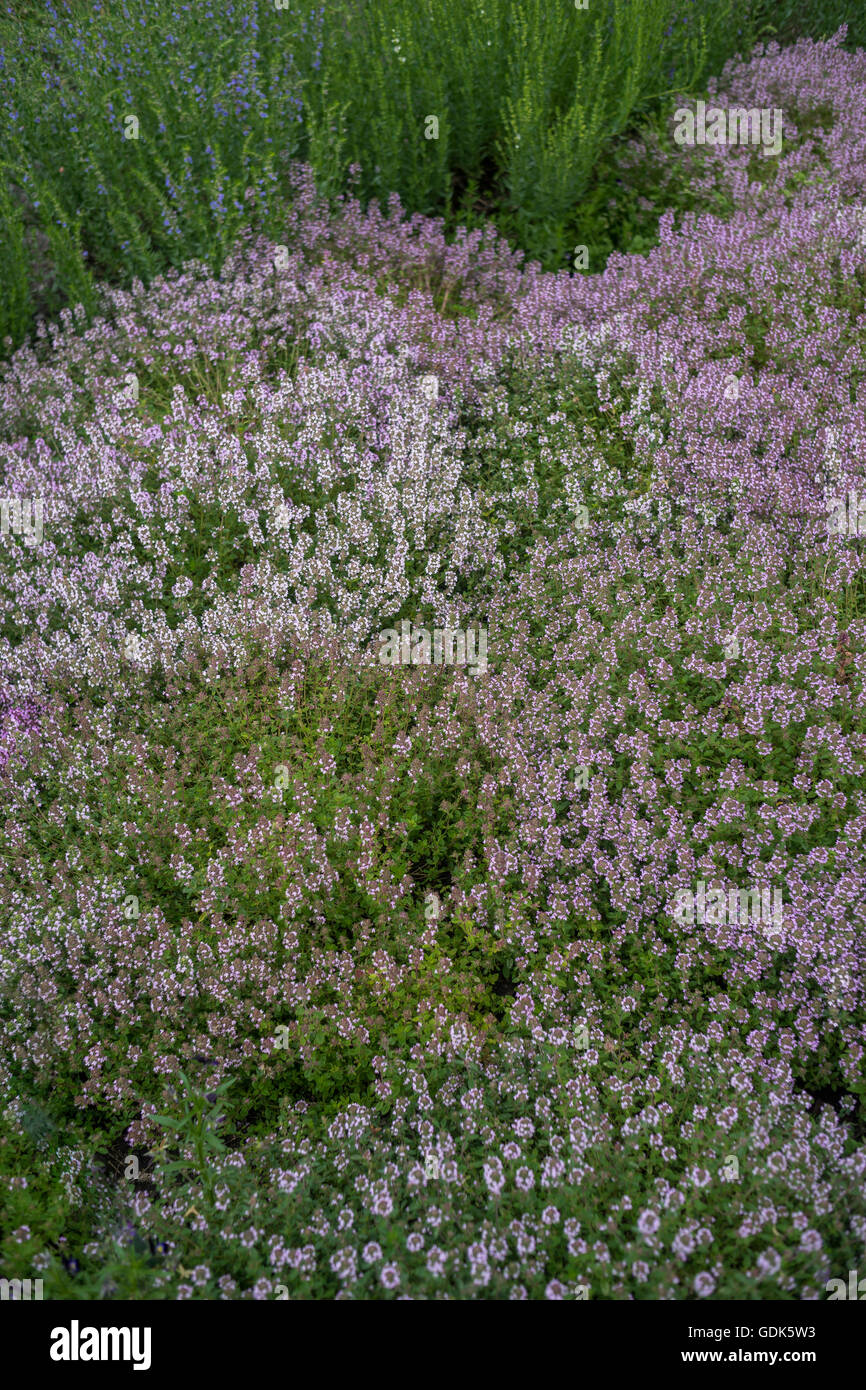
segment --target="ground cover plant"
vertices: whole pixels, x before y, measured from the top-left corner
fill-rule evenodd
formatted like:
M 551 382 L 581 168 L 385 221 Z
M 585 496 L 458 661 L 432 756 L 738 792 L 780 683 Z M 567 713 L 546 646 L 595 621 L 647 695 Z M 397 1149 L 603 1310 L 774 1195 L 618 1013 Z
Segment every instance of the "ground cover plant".
M 447 236 L 443 221 L 320 192 L 310 164 L 293 164 L 279 241 L 239 228 L 217 275 L 202 259 L 131 287 L 100 287 L 92 321 L 70 309 L 12 355 L 0 378 L 2 488 L 32 520 L 2 535 L 0 1065 L 0 1253 L 7 1278 L 40 1273 L 50 1298 L 817 1299 L 859 1262 L 866 1236 L 863 873 L 866 637 L 863 531 L 831 527 L 838 501 L 866 491 L 866 53 L 845 51 L 842 34 L 733 61 L 706 95 L 717 105 L 781 109 L 785 143 L 776 159 L 745 145 L 681 147 L 670 118 L 623 153 L 625 177 L 669 202 L 648 255 L 615 254 L 599 275 L 545 272 L 485 226 Z M 383 634 L 412 626 L 486 635 L 486 664 L 382 663 Z

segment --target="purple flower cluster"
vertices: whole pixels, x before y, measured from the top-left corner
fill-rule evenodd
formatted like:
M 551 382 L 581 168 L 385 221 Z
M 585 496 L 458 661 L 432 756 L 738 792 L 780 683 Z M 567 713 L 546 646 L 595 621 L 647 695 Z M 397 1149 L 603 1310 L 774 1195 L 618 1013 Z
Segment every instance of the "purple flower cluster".
M 0 689 L 0 772 L 4 769 L 16 744 L 18 735 L 39 730 L 39 708 L 36 702 L 28 696 L 18 697 L 8 689 Z

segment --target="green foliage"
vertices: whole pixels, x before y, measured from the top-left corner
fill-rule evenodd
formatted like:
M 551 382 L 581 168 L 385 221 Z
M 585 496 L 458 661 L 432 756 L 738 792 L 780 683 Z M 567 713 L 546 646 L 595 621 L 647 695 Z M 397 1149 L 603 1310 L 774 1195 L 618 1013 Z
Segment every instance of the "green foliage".
M 766 38 L 772 38 L 781 43 L 791 42 L 802 35 L 818 39 L 831 37 L 844 23 L 848 28 L 846 47 L 850 49 L 866 47 L 866 9 L 851 0 L 755 0 L 753 20 L 760 34 Z
M 226 1078 L 209 1093 L 193 1083 L 182 1070 L 178 1074 L 182 1090 L 181 1095 L 176 1097 L 178 1114 L 172 1115 L 156 1114 L 154 1118 L 158 1124 L 172 1132 L 181 1150 L 189 1150 L 191 1160 L 171 1160 L 163 1163 L 160 1172 L 167 1176 L 187 1171 L 193 1161 L 198 1172 L 203 1175 L 208 1198 L 213 1199 L 212 1184 L 209 1180 L 210 1166 L 213 1158 L 224 1153 L 226 1147 L 216 1130 L 222 1120 L 223 1099 L 234 1083 L 234 1078 Z
M 0 17 L 0 46 L 6 60 L 0 85 L 0 152 L 5 186 L 0 196 L 0 226 L 12 228 L 13 274 L 0 293 L 0 321 L 18 342 L 23 335 L 25 300 L 20 269 L 23 218 L 29 233 L 30 282 L 27 288 L 40 312 L 54 313 L 64 304 L 94 306 L 94 277 L 125 283 L 201 257 L 218 269 L 240 226 L 250 224 L 275 232 L 273 189 L 299 149 L 300 74 L 295 59 L 310 61 L 309 43 L 299 32 L 301 18 L 244 0 L 236 10 L 204 13 L 200 7 L 153 0 L 145 20 L 137 9 L 66 2 L 58 6 L 63 23 L 54 26 L 47 10 Z M 261 9 L 262 33 L 257 39 L 256 16 Z
M 29 1102 L 16 1102 L 0 1113 L 0 1278 L 39 1278 L 43 1270 L 33 1262 L 48 1248 L 55 1251 L 58 1271 L 62 1271 L 61 1255 L 80 1251 L 98 1224 L 106 1193 L 105 1183 L 91 1167 L 85 1148 L 70 1140 L 69 1128 L 60 1108 Z
M 0 343 L 7 339 L 16 344 L 22 340 L 30 324 L 31 310 L 24 212 L 21 204 L 13 197 L 5 179 L 0 178 L 0 243 L 3 247 L 4 263 L 4 287 L 0 299 Z

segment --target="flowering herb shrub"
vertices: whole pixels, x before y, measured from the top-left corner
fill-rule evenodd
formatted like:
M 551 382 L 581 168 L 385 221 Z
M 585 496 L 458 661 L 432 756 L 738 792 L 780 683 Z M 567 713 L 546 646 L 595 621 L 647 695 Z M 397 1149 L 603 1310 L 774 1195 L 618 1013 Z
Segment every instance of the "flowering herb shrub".
M 2 537 L 4 714 L 0 1030 L 6 1164 L 2 1253 L 9 1274 L 41 1269 L 52 1297 L 821 1298 L 826 1281 L 856 1266 L 866 1235 L 864 1099 L 864 538 L 828 532 L 828 503 L 864 485 L 866 54 L 845 54 L 836 36 L 729 66 L 712 101 L 785 110 L 785 148 L 777 160 L 738 146 L 676 150 L 667 136 L 632 153 L 636 168 L 689 183 L 696 206 L 665 214 L 659 247 L 577 280 L 526 266 L 490 231 L 445 240 L 441 223 L 344 202 L 333 214 L 301 168 L 283 246 L 242 237 L 217 279 L 199 264 L 132 291 L 107 290 L 94 326 L 66 318 L 12 358 L 0 383 L 2 485 L 12 497 L 44 497 L 44 538 Z M 488 630 L 488 670 L 379 664 L 380 634 L 402 621 Z M 682 895 L 779 894 L 779 918 L 680 911 Z M 39 1182 L 20 1186 L 37 1154 Z

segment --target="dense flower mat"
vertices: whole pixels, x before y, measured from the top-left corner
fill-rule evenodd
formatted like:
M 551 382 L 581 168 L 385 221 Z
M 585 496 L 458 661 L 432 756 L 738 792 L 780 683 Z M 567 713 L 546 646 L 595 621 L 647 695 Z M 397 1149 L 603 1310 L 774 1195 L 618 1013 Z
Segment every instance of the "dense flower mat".
M 6 1179 L 7 1267 L 36 1268 L 69 1297 L 110 1267 L 112 1288 L 150 1297 L 814 1298 L 861 1260 L 866 1233 L 864 1101 L 865 531 L 833 532 L 827 510 L 866 487 L 866 52 L 848 56 L 834 42 L 768 50 L 726 71 L 711 101 L 784 110 L 785 146 L 776 160 L 747 147 L 635 147 L 632 160 L 692 189 L 699 210 L 663 216 L 659 247 L 645 257 L 615 257 L 598 277 L 548 276 L 481 232 L 447 245 L 437 222 L 321 205 L 304 169 L 284 247 L 242 240 L 218 281 L 197 266 L 130 293 L 106 291 L 104 319 L 86 332 L 68 320 L 16 354 L 0 385 L 0 467 L 9 497 L 43 499 L 43 537 L 2 536 L 2 1079 L 11 1130 L 30 1137 L 72 1211 L 93 1209 L 91 1238 L 78 1249 L 30 1230 L 20 1180 Z M 401 622 L 487 631 L 487 669 L 379 663 L 380 634 Z M 730 910 L 740 891 L 776 905 L 770 914 Z

